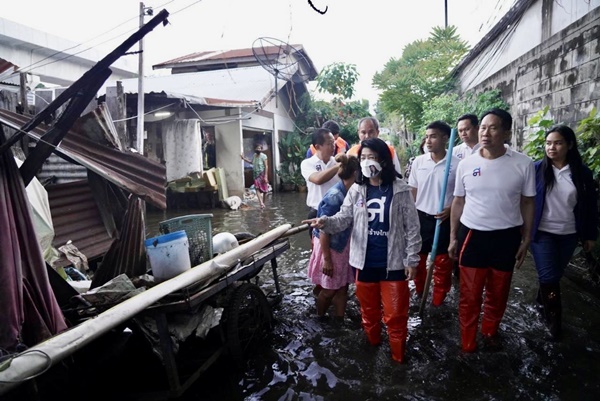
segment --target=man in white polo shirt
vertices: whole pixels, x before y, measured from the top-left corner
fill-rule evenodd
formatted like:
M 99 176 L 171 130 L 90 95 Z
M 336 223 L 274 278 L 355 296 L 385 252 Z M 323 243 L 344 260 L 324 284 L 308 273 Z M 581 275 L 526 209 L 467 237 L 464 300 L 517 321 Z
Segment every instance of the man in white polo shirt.
M 457 128 L 458 134 L 462 141 L 462 143 L 453 147 L 452 154 L 461 160 L 472 154 L 478 150 L 480 146 L 478 142 L 479 140 L 478 135 L 479 125 L 479 121 L 476 115 L 472 114 L 464 114 L 457 119 Z
M 535 176 L 533 161 L 528 157 L 505 146 L 511 135 L 512 118 L 508 112 L 500 109 L 491 109 L 483 114 L 479 130 L 479 142 L 482 148 L 458 164 L 451 214 L 451 227 L 449 255 L 458 259 L 460 274 L 459 320 L 463 352 L 474 352 L 477 347 L 476 339 L 479 317 L 483 301 L 483 313 L 481 332 L 487 345 L 497 346 L 498 327 L 505 311 L 514 268 L 520 268 L 529 247 L 534 214 Z
M 339 165 L 332 156 L 334 152 L 334 136 L 327 128 L 318 128 L 312 135 L 312 144 L 315 148 L 316 152 L 312 157 L 305 159 L 301 162 L 301 172 L 307 184 L 307 196 L 306 203 L 309 208 L 308 219 L 313 218 L 317 216 L 317 209 L 320 202 L 327 191 L 341 179 L 337 175 Z
M 366 139 L 371 138 L 378 138 L 380 133 L 379 128 L 379 123 L 376 117 L 365 117 L 360 119 L 358 123 L 358 128 L 357 132 L 360 140 L 359 144 L 357 144 L 350 148 L 347 153 L 349 155 L 353 155 L 358 156 L 360 152 L 360 142 Z M 393 146 L 388 144 L 388 147 L 390 150 L 394 167 L 400 178 L 402 178 L 402 172 L 400 163 L 397 155 Z
M 443 210 L 438 214 L 438 210 L 446 174 L 446 168 L 447 146 L 451 131 L 450 126 L 442 121 L 435 121 L 426 126 L 425 148 L 428 152 L 415 158 L 413 162 L 408 180 L 415 202 L 419 217 L 422 246 L 419 253 L 420 259 L 416 276 L 414 280 L 416 292 L 420 297 L 423 293 L 427 274 L 427 258 L 432 249 L 437 222 L 441 220 L 434 262 L 432 305 L 437 306 L 441 305 L 451 288 L 452 278 L 452 271 L 454 262 L 447 254 L 450 235 L 450 212 L 454 189 L 457 166 L 460 160 L 452 156 L 445 195 Z

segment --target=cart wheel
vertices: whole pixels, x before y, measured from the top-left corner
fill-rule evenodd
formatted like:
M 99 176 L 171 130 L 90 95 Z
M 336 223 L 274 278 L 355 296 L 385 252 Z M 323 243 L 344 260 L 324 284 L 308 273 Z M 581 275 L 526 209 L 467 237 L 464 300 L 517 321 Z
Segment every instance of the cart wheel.
M 256 348 L 260 341 L 264 339 L 271 327 L 272 315 L 271 310 L 266 297 L 261 289 L 257 285 L 250 283 L 244 283 L 235 290 L 232 296 L 228 307 L 226 328 L 227 332 L 227 339 L 230 353 L 233 360 L 239 365 L 241 365 L 250 352 Z

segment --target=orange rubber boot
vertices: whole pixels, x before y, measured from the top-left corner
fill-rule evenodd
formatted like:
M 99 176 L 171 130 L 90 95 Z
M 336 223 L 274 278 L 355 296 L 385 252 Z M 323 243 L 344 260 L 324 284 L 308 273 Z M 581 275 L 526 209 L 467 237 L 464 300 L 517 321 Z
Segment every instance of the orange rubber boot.
M 440 306 L 443 302 L 447 293 L 451 290 L 452 280 L 452 273 L 454 262 L 446 253 L 435 257 L 434 263 L 435 267 L 433 275 L 433 293 L 432 304 L 435 306 Z
M 381 343 L 381 325 L 382 315 L 381 304 L 380 283 L 373 283 L 356 281 L 356 290 L 355 292 L 360 304 L 362 324 L 364 330 L 367 336 L 369 343 L 373 345 L 377 345 Z
M 512 275 L 512 271 L 508 272 L 500 271 L 492 268 L 488 268 L 485 300 L 484 302 L 482 323 L 481 330 L 482 334 L 487 337 L 495 337 L 498 332 L 499 325 L 505 311 L 510 290 Z
M 476 339 L 479 316 L 481 310 L 482 296 L 488 269 L 480 268 L 475 268 L 460 266 L 460 287 L 459 310 L 459 322 L 461 333 L 462 350 L 465 352 L 474 352 L 477 347 Z
M 392 359 L 400 363 L 404 362 L 407 333 L 407 328 L 409 305 L 409 294 L 408 281 L 384 281 L 380 283 L 381 285 L 381 290 L 383 306 L 383 322 L 386 323 Z
M 425 283 L 427 276 L 427 254 L 419 254 L 420 258 L 419 263 L 417 267 L 417 271 L 414 280 L 416 294 L 420 297 L 423 295 Z

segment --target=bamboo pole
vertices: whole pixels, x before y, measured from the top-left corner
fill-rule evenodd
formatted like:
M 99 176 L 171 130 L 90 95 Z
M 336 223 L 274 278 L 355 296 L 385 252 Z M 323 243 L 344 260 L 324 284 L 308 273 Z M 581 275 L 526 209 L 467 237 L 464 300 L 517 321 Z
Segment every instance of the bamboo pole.
M 441 220 L 437 220 L 435 230 L 433 242 L 431 251 L 428 256 L 427 263 L 428 261 L 427 276 L 419 310 L 419 317 L 423 318 L 424 311 L 428 296 L 431 279 L 433 274 L 435 257 L 437 253 L 437 247 L 441 222 Z M 456 129 L 453 127 L 448 143 L 448 148 L 446 152 L 446 156 L 445 175 L 439 202 L 438 213 L 440 213 L 444 208 L 445 199 L 449 174 L 451 165 L 452 154 L 452 150 L 456 134 Z

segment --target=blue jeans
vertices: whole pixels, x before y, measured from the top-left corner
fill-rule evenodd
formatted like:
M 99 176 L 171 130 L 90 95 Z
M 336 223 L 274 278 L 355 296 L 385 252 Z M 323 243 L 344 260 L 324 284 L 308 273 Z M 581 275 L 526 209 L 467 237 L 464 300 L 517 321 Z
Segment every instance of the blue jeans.
M 530 249 L 533 256 L 538 274 L 538 279 L 541 284 L 554 284 L 559 282 L 564 273 L 564 271 L 572 256 L 577 243 L 577 234 L 571 234 L 563 235 L 553 234 L 542 231 L 538 231 L 534 239 L 531 243 Z

